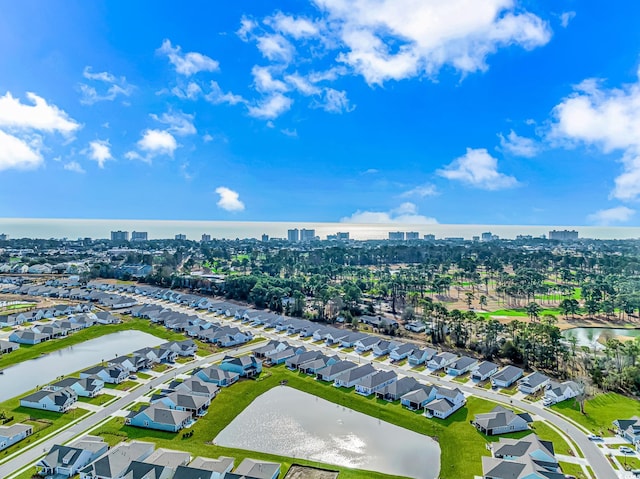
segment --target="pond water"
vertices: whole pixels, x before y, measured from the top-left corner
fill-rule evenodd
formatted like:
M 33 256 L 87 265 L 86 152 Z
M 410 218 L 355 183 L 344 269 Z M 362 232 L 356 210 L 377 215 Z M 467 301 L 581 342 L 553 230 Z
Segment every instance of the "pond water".
M 134 330 L 113 333 L 53 352 L 6 368 L 0 376 L 0 402 L 10 399 L 35 388 L 51 382 L 61 375 L 66 375 L 94 365 L 104 360 L 111 359 L 118 355 L 126 355 L 140 348 L 157 346 L 165 341 L 150 334 L 139 331 Z
M 428 437 L 388 423 L 289 387 L 276 387 L 259 396 L 215 438 L 215 443 L 224 446 L 312 460 L 345 467 L 369 470 L 419 479 L 436 479 L 440 470 L 440 448 L 436 441 Z M 416 421 L 424 418 L 417 416 Z
M 578 327 L 563 331 L 562 334 L 565 339 L 576 338 L 578 346 L 587 346 L 593 348 L 594 346 L 598 349 L 603 349 L 603 347 L 598 341 L 601 335 L 605 334 L 611 337 L 625 336 L 632 337 L 640 337 L 640 329 L 628 329 L 606 328 L 588 328 Z

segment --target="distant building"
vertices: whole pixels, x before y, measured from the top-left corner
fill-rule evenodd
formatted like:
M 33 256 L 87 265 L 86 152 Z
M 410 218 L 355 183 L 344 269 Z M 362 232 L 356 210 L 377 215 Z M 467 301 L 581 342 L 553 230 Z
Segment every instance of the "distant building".
M 549 232 L 549 240 L 569 241 L 573 240 L 577 240 L 579 236 L 578 231 L 572 230 L 553 230 Z
M 264 242 L 269 242 L 269 235 L 265 234 L 262 234 L 261 241 Z
M 211 235 L 207 234 L 202 234 L 201 238 L 201 242 L 210 242 L 211 240 Z
M 491 232 L 483 232 L 481 235 L 481 241 L 485 242 L 488 241 L 492 241 L 493 236 Z
M 313 241 L 315 238 L 315 229 L 304 229 L 304 228 L 300 230 L 300 238 L 299 236 L 300 241 Z
M 287 233 L 287 238 L 289 242 L 296 242 L 300 241 L 300 238 L 299 231 L 296 227 L 295 229 L 289 229 Z
M 8 238 L 9 237 L 5 234 L 0 234 L 0 241 L 6 241 Z
M 129 232 L 127 231 L 122 231 L 118 230 L 120 231 L 112 231 L 111 234 L 111 241 L 129 241 Z
M 417 232 L 407 232 L 406 235 L 406 240 L 419 240 L 419 233 Z
M 185 234 L 178 234 L 176 235 L 175 236 L 175 240 L 183 241 L 187 239 L 187 238 Z
M 477 242 L 481 241 L 480 240 L 480 237 L 478 236 L 473 236 L 472 239 L 472 241 Z
M 533 238 L 533 236 L 531 235 L 517 235 L 516 238 L 516 240 L 532 240 Z
M 436 238 L 434 234 L 425 234 L 423 237 L 424 240 L 429 241 L 435 241 Z
M 350 238 L 350 233 L 348 232 L 338 232 L 337 235 L 337 239 L 340 240 L 347 240 L 347 242 Z
M 337 238 L 337 234 L 330 234 L 326 236 L 327 241 L 337 241 L 338 237 Z
M 464 237 L 445 237 L 444 239 L 447 241 L 458 242 L 462 242 L 465 240 Z
M 131 234 L 131 242 L 147 241 L 148 239 L 148 233 L 146 232 L 141 232 L 133 231 Z
M 498 241 L 500 239 L 499 235 L 497 235 L 493 234 L 491 238 L 492 241 Z
M 394 241 L 404 241 L 405 239 L 405 233 L 403 232 L 397 231 L 395 232 L 389 232 L 388 235 L 388 239 Z

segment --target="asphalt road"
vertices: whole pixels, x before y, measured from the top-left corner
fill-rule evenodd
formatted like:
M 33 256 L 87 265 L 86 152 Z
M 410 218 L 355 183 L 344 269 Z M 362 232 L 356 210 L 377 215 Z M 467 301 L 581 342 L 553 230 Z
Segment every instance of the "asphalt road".
M 187 363 L 181 367 L 169 370 L 164 374 L 147 382 L 142 386 L 137 388 L 100 411 L 85 418 L 72 426 L 49 438 L 45 441 L 10 460 L 0 465 L 0 478 L 6 478 L 12 474 L 36 462 L 44 453 L 49 451 L 55 444 L 63 444 L 90 429 L 119 410 L 125 408 L 146 393 L 171 379 L 175 375 L 184 373 L 208 363 L 219 361 L 226 355 L 230 353 L 237 354 L 248 352 L 260 346 L 260 343 L 255 343 L 233 351 L 227 350 L 218 354 Z

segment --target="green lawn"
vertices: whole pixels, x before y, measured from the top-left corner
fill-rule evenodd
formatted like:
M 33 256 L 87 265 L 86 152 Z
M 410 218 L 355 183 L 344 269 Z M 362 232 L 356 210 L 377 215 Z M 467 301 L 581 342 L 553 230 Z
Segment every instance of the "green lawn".
M 156 372 L 161 373 L 166 371 L 170 368 L 169 365 L 168 365 L 164 363 L 160 363 L 153 366 L 152 370 Z
M 150 379 L 152 376 L 148 374 L 141 372 L 137 372 L 136 375 L 138 378 L 143 379 Z
M 80 402 L 86 403 L 94 405 L 101 406 L 109 402 L 117 396 L 104 393 L 91 398 L 85 397 L 79 397 L 78 400 Z
M 616 393 L 607 393 L 599 395 L 585 402 L 585 415 L 581 414 L 577 402 L 571 399 L 552 406 L 552 410 L 560 414 L 564 415 L 585 427 L 591 432 L 605 436 L 613 436 L 614 434 L 608 430 L 613 428 L 612 422 L 616 419 L 627 419 L 640 414 L 640 403 L 636 400 L 621 395 Z
M 629 456 L 623 457 L 619 457 L 618 455 L 618 459 L 621 464 L 628 470 L 640 469 L 640 461 L 637 457 Z
M 276 366 L 263 373 L 259 381 L 242 381 L 229 388 L 224 388 L 213 402 L 209 414 L 199 420 L 193 428 L 194 436 L 188 439 L 182 439 L 181 435 L 135 428 L 124 425 L 122 418 L 114 418 L 97 432 L 107 440 L 115 442 L 124 437 L 155 442 L 158 446 L 188 451 L 195 455 L 210 457 L 225 455 L 234 457 L 239 461 L 246 457 L 275 461 L 283 463 L 283 476 L 294 459 L 248 451 L 225 448 L 208 444 L 213 438 L 259 395 L 286 380 L 288 385 L 349 408 L 414 431 L 437 438 L 442 451 L 441 462 L 444 466 L 440 474 L 441 479 L 468 479 L 481 474 L 481 457 L 489 454 L 484 445 L 489 441 L 498 441 L 497 437 L 485 437 L 470 426 L 469 422 L 476 413 L 489 412 L 496 404 L 473 396 L 468 399 L 467 405 L 446 420 L 430 419 L 401 407 L 399 402 L 391 403 L 370 397 L 366 398 L 356 394 L 353 390 L 337 389 L 330 384 L 321 382 L 302 374 L 288 371 L 282 366 Z M 370 472 L 358 471 L 331 466 L 331 468 L 341 470 L 340 479 L 383 479 L 391 476 Z M 559 441 L 559 436 L 552 430 L 541 425 L 537 430 L 544 439 Z M 526 431 L 505 437 L 524 437 L 532 431 Z M 298 463 L 309 464 L 308 462 L 295 459 Z
M 581 466 L 577 464 L 570 463 L 564 462 L 559 462 L 563 473 L 565 473 L 565 475 L 569 475 L 574 476 L 578 479 L 587 479 L 587 477 L 584 473 Z
M 123 391 L 126 391 L 131 390 L 136 387 L 140 385 L 140 383 L 132 380 L 126 380 L 118 384 L 116 384 L 106 383 L 104 387 L 108 389 L 115 389 Z

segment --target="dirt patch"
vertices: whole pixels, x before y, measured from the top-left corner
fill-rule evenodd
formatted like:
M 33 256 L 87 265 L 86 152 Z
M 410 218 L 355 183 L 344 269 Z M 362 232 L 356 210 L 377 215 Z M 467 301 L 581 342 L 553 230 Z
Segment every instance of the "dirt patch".
M 336 479 L 339 473 L 338 471 L 334 471 L 316 468 L 312 467 L 293 464 L 289 469 L 284 479 Z

